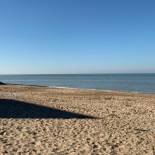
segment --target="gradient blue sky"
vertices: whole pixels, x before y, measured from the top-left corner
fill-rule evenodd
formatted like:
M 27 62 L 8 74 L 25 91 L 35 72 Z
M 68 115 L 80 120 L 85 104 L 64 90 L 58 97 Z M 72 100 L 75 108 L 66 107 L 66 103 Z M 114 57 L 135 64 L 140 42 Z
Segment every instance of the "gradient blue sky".
M 155 72 L 155 0 L 146 0 L 0 0 L 0 74 L 45 73 L 104 73 Z

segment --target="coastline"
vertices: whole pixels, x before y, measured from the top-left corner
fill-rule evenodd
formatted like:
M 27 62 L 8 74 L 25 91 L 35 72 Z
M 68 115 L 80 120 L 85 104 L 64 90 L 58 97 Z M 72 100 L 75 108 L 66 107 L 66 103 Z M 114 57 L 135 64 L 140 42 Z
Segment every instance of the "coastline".
M 138 93 L 154 94 L 155 92 L 155 82 L 154 77 L 155 79 L 155 74 L 149 74 L 145 73 L 143 74 L 81 74 L 72 74 L 74 75 L 66 74 L 55 74 L 51 75 L 47 74 L 37 75 L 39 74 L 31 75 L 8 75 L 0 76 L 0 81 L 6 82 L 11 84 L 14 83 L 16 84 L 35 85 L 54 87 L 63 87 L 87 89 L 91 89 L 105 91 L 112 91 Z
M 110 93 L 119 93 L 130 94 L 134 94 L 149 95 L 155 95 L 155 93 L 151 92 L 134 91 L 132 91 L 118 90 L 102 89 L 86 88 L 69 87 L 59 86 L 53 86 L 41 85 L 37 85 L 29 84 L 31 85 L 27 84 L 19 84 L 5 83 L 5 86 L 12 86 L 27 87 L 36 87 L 41 88 L 39 87 L 43 88 L 56 89 L 76 90 L 83 91 L 92 91 Z

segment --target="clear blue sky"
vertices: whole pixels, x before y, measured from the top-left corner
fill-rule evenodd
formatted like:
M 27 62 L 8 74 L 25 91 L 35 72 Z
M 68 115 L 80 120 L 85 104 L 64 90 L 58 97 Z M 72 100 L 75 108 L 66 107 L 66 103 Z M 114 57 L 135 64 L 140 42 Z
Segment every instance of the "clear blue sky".
M 146 72 L 155 72 L 155 0 L 0 0 L 0 74 L 39 73 L 97 73 Z

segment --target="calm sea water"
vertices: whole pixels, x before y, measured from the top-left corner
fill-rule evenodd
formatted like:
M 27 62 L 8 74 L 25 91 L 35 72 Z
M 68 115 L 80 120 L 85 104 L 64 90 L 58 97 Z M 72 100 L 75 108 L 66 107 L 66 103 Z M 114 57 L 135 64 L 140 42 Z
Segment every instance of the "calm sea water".
M 91 74 L 71 75 L 68 74 L 64 75 L 0 75 L 0 81 L 9 83 L 18 84 L 39 85 L 55 87 L 62 87 L 81 88 L 93 89 L 108 90 L 125 91 L 142 92 L 151 93 L 155 93 L 155 74 Z

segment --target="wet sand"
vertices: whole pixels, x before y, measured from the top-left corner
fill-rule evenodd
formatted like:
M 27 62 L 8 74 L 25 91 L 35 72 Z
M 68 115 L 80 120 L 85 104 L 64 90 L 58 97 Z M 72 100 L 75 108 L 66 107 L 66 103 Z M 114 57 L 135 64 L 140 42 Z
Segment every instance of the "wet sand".
M 62 155 L 66 154 L 73 155 L 119 155 L 155 155 L 155 95 L 147 94 L 126 93 L 116 92 L 108 92 L 89 90 L 54 88 L 31 86 L 9 85 L 1 85 L 0 88 L 0 154 L 31 154 Z

